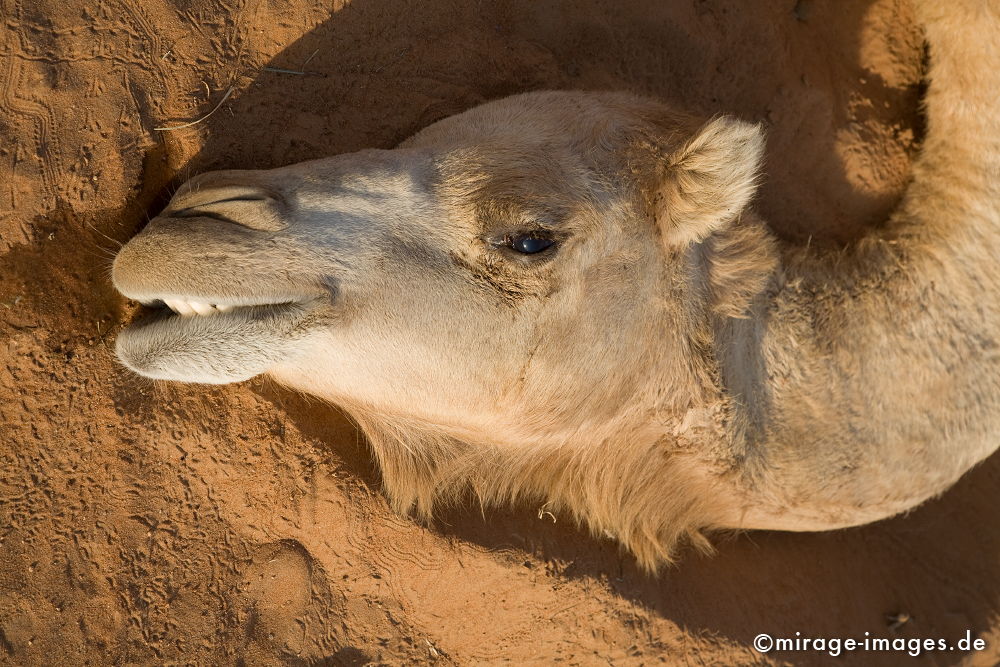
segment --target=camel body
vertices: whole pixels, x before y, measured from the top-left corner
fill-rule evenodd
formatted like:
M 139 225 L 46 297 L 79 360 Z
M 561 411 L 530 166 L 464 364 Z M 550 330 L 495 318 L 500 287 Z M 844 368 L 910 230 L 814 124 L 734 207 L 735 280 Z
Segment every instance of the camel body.
M 904 198 L 887 223 L 850 248 L 825 251 L 780 245 L 750 208 L 764 143 L 760 128 L 726 117 L 701 122 L 658 102 L 617 93 L 535 92 L 490 103 L 433 124 L 392 151 L 366 151 L 264 171 L 224 171 L 199 175 L 180 188 L 169 205 L 116 257 L 113 280 L 124 296 L 175 311 L 123 330 L 116 347 L 123 363 L 144 376 L 188 382 L 234 382 L 261 374 L 343 406 L 365 431 L 381 466 L 386 493 L 397 510 L 427 519 L 441 502 L 531 503 L 571 515 L 597 534 L 614 536 L 650 570 L 667 561 L 685 538 L 701 546 L 712 529 L 826 530 L 865 523 L 902 512 L 941 492 L 997 448 L 1000 430 L 1000 107 L 1000 4 L 995 0 L 918 1 L 916 6 L 930 45 L 927 136 Z

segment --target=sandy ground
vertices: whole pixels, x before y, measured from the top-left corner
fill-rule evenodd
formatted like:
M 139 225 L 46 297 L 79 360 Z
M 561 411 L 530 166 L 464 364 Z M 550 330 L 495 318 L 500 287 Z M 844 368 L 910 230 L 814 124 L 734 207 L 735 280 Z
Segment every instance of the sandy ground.
M 0 603 L 0 661 L 16 664 L 581 664 L 828 664 L 834 659 L 816 652 L 757 655 L 750 646 L 756 633 L 826 637 L 985 638 L 991 647 L 983 653 L 841 655 L 836 664 L 992 665 L 1000 659 L 1000 458 L 989 459 L 944 496 L 903 517 L 860 529 L 813 535 L 762 533 L 720 537 L 715 558 L 689 554 L 657 580 L 644 576 L 610 543 L 599 542 L 531 507 L 490 515 L 456 511 L 429 529 L 389 513 L 364 443 L 337 410 L 259 380 L 223 388 L 148 383 L 131 376 L 112 359 L 113 336 L 135 309 L 115 294 L 107 278 L 111 255 L 188 175 L 214 167 L 269 167 L 366 147 L 388 147 L 436 119 L 506 94 L 545 88 L 629 89 L 679 101 L 704 114 L 728 111 L 769 125 L 768 177 L 757 206 L 785 238 L 843 243 L 882 219 L 901 192 L 920 134 L 921 39 L 905 3 L 802 0 L 355 0 L 349 3 L 296 0 L 0 0 Z M 210 118 L 184 130 L 156 131 L 200 118 L 231 93 Z

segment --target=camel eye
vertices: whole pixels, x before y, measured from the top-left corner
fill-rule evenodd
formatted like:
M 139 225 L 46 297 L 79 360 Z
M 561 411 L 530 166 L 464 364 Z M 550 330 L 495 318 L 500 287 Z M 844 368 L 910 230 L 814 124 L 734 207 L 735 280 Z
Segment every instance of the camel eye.
M 537 235 L 528 234 L 509 237 L 506 244 L 515 251 L 524 254 L 535 254 L 543 251 L 554 245 L 555 241 L 552 239 Z

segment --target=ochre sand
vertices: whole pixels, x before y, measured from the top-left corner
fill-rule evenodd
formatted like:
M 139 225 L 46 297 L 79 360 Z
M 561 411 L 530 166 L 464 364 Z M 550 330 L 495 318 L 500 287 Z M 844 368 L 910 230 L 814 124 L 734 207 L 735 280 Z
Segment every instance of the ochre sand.
M 369 147 L 387 148 L 437 119 L 497 97 L 542 88 L 626 89 L 676 101 L 707 115 L 725 111 L 768 126 L 767 177 L 756 207 L 784 238 L 801 243 L 844 243 L 881 221 L 897 199 L 920 141 L 921 39 L 906 2 L 661 0 L 357 0 L 353 2 L 160 0 L 3 0 L 0 4 L 0 566 L 0 660 L 13 664 L 366 664 L 658 664 L 828 664 L 830 657 L 816 652 L 759 656 L 750 648 L 754 635 L 840 637 L 984 637 L 992 648 L 980 654 L 938 653 L 915 659 L 891 653 L 844 655 L 842 664 L 995 664 L 1000 658 L 1000 458 L 990 458 L 945 495 L 902 517 L 868 527 L 824 534 L 756 533 L 719 537 L 714 558 L 690 552 L 658 579 L 646 577 L 612 543 L 598 541 L 535 506 L 482 516 L 475 506 L 451 512 L 430 530 L 388 512 L 365 444 L 336 409 L 260 380 L 223 388 L 151 383 L 129 375 L 112 357 L 115 332 L 136 310 L 111 289 L 110 257 L 187 176 L 211 168 L 262 168 Z M 156 131 L 202 118 L 229 94 L 213 115 L 186 129 Z

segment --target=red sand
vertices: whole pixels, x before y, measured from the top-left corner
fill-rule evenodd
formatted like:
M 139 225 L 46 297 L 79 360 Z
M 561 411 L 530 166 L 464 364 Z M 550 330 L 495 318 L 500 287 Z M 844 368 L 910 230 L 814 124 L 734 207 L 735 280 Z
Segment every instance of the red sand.
M 721 538 L 712 559 L 690 554 L 658 580 L 645 577 L 614 547 L 529 508 L 482 517 L 473 509 L 452 513 L 430 530 L 388 512 L 365 445 L 338 411 L 260 380 L 219 388 L 152 383 L 135 378 L 115 363 L 111 350 L 115 332 L 134 310 L 108 283 L 110 256 L 189 174 L 216 167 L 264 168 L 366 147 L 388 147 L 430 122 L 495 97 L 542 88 L 627 89 L 683 102 L 699 113 L 729 112 L 769 125 L 767 180 L 757 205 L 782 236 L 816 243 L 845 241 L 881 220 L 899 196 L 920 137 L 921 38 L 904 1 L 682 0 L 357 0 L 344 6 L 301 0 L 2 0 L 0 19 L 0 331 L 0 660 L 13 664 L 182 663 L 215 664 L 484 664 L 827 664 L 832 658 L 815 652 L 758 656 L 750 646 L 756 633 L 832 637 L 984 637 L 992 646 L 981 654 L 850 654 L 841 664 L 995 664 L 1000 658 L 1000 458 L 992 457 L 947 494 L 902 518 L 859 529 L 823 534 L 755 533 Z M 206 121 L 169 133 L 152 129 L 199 119 L 232 88 L 231 97 Z M 886 618 L 902 614 L 910 621 L 892 630 Z

